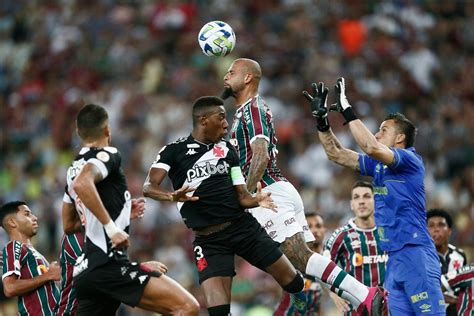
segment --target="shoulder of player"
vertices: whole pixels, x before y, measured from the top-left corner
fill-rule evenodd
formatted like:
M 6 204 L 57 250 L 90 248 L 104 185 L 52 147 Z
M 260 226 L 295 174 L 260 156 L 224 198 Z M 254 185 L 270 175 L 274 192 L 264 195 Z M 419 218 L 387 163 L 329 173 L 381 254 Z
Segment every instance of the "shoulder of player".
M 450 251 L 450 253 L 456 253 L 464 257 L 466 257 L 464 250 L 455 246 L 451 244 L 448 244 L 448 248 Z
M 336 241 L 344 238 L 348 233 L 348 232 L 351 228 L 351 226 L 347 224 L 338 228 L 332 232 L 327 240 L 326 244 L 330 246 L 332 246 Z

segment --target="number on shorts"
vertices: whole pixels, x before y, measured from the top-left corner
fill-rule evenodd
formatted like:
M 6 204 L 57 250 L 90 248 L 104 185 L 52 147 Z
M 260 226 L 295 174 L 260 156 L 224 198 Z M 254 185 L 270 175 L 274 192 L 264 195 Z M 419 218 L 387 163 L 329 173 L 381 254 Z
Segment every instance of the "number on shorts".
M 196 246 L 195 248 L 194 246 L 194 251 L 196 260 L 199 260 L 203 258 L 204 257 L 203 250 L 201 246 Z

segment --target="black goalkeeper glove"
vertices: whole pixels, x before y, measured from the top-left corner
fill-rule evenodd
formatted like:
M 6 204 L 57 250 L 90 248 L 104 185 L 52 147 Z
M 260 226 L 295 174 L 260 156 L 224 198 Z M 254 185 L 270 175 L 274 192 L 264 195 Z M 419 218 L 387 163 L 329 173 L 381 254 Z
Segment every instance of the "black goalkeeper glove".
M 327 97 L 329 89 L 323 86 L 325 85 L 321 82 L 317 85 L 316 83 L 312 83 L 313 96 L 306 91 L 302 91 L 303 94 L 310 103 L 312 115 L 316 118 L 317 124 L 317 129 L 322 132 L 328 131 L 330 127 L 328 119 Z
M 337 79 L 337 82 L 335 86 L 336 98 L 337 102 L 331 106 L 330 111 L 335 111 L 341 113 L 346 120 L 346 124 L 353 120 L 357 119 L 357 117 L 353 111 L 352 107 L 349 103 L 345 94 L 345 81 L 342 77 Z

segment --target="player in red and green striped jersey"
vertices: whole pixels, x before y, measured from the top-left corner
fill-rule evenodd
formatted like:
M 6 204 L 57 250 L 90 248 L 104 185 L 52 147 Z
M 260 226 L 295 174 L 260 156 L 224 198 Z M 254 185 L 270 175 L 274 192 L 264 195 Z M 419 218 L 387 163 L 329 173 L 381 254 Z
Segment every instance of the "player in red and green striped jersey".
M 62 239 L 61 246 L 60 262 L 61 270 L 61 291 L 56 313 L 56 316 L 66 316 L 75 315 L 77 307 L 76 291 L 72 285 L 73 277 L 73 269 L 78 257 L 82 254 L 84 245 L 84 236 L 82 232 L 76 232 L 78 233 L 65 234 Z
M 456 311 L 457 315 L 462 316 L 474 316 L 474 298 L 473 294 L 474 290 L 474 264 L 470 264 L 453 271 L 449 272 L 442 276 L 442 285 L 448 292 L 453 294 L 453 296 L 455 292 L 457 296 Z
M 290 295 L 285 291 L 273 316 L 290 316 L 309 315 L 316 316 L 320 315 L 321 309 L 321 302 L 322 288 L 321 283 L 316 280 L 313 276 L 308 275 L 304 275 L 305 279 L 305 286 L 304 291 L 307 297 L 305 310 L 303 314 L 299 312 L 291 302 Z M 322 216 L 314 212 L 310 212 L 305 214 L 309 229 L 315 237 L 314 241 L 308 243 L 308 245 L 313 252 L 321 253 L 323 249 L 323 242 L 326 230 Z
M 373 187 L 369 182 L 362 181 L 358 181 L 353 184 L 350 204 L 355 216 L 348 224 L 335 230 L 328 239 L 325 246 L 324 254 L 328 256 L 347 272 L 366 285 L 372 287 L 383 285 L 385 272 L 385 265 L 388 259 L 388 255 L 383 252 L 379 246 L 379 237 L 377 228 L 375 225 Z M 342 311 L 347 311 L 346 315 L 357 315 L 355 311 L 349 311 L 349 305 L 335 295 L 330 294 L 336 305 Z
M 60 278 L 60 270 L 59 265 L 55 262 L 49 263 L 32 245 L 30 239 L 37 234 L 38 226 L 37 218 L 31 211 L 24 201 L 15 201 L 4 204 L 0 209 L 0 222 L 2 226 L 6 231 L 10 239 L 3 250 L 3 256 L 4 262 L 2 280 L 6 297 L 18 296 L 18 307 L 19 315 L 52 316 L 59 296 L 59 292 L 54 282 Z
M 345 272 L 333 262 L 308 248 L 307 243 L 313 241 L 314 237 L 308 229 L 308 225 L 304 215 L 304 207 L 302 199 L 295 187 L 282 176 L 277 166 L 277 142 L 271 109 L 266 104 L 264 100 L 257 92 L 262 74 L 261 66 L 255 60 L 240 58 L 233 61 L 224 77 L 224 87 L 223 98 L 234 97 L 236 110 L 231 130 L 231 143 L 239 153 L 240 163 L 248 191 L 254 192 L 259 182 L 262 187 L 262 191 L 271 193 L 272 199 L 278 207 L 278 213 L 265 212 L 259 208 L 249 209 L 251 213 L 274 241 L 278 242 L 283 252 L 297 269 L 349 294 L 346 298 L 350 299 L 351 303 L 358 308 L 359 312 L 377 316 L 383 308 L 385 294 L 381 288 L 369 288 Z

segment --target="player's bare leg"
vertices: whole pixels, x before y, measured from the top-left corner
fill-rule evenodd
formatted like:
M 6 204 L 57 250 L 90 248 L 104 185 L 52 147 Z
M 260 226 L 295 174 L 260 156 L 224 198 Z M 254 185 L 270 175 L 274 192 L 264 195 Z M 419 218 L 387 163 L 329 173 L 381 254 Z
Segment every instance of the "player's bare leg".
M 210 316 L 218 315 L 220 316 L 229 315 L 230 313 L 231 288 L 232 282 L 232 277 L 212 277 L 202 282 L 201 287 L 204 293 L 205 298 L 208 311 Z
M 366 308 L 371 313 L 368 315 L 377 315 L 382 308 L 384 303 L 384 294 L 380 289 L 374 288 L 369 288 L 345 272 L 329 259 L 311 251 L 307 245 L 302 231 L 286 239 L 280 246 L 283 252 L 297 269 L 315 277 L 320 280 L 346 292 L 351 294 L 343 298 L 348 299 L 355 308 L 359 310 Z
M 199 304 L 195 298 L 179 284 L 171 278 L 170 278 L 165 275 L 161 275 L 160 277 L 151 277 L 146 286 L 143 294 L 138 305 L 142 309 L 153 311 L 164 314 L 181 315 L 191 316 L 198 315 L 199 311 Z

